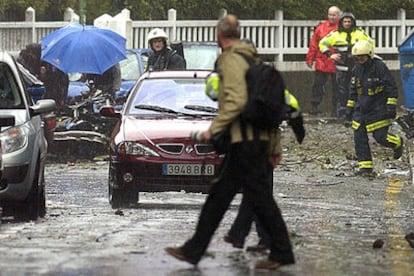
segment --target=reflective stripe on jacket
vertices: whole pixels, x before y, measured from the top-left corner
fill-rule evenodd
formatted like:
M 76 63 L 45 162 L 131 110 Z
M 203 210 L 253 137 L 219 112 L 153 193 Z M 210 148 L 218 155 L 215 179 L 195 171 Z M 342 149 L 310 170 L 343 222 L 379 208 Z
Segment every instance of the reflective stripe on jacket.
M 324 54 L 329 53 L 332 46 L 335 52 L 341 54 L 341 60 L 335 62 L 336 65 L 343 66 L 353 66 L 354 62 L 351 51 L 352 47 L 357 41 L 362 40 L 367 40 L 371 42 L 374 47 L 375 42 L 361 29 L 357 28 L 350 32 L 350 40 L 348 43 L 348 32 L 336 30 L 331 32 L 326 36 L 319 42 L 319 50 Z
M 381 59 L 374 58 L 367 61 L 366 63 L 362 64 L 357 63 L 353 69 L 351 81 L 349 98 L 347 106 L 354 109 L 354 113 L 353 120 L 359 123 L 364 123 L 370 131 L 389 125 L 391 122 L 388 117 L 388 105 L 397 105 L 398 91 L 394 78 L 386 65 Z

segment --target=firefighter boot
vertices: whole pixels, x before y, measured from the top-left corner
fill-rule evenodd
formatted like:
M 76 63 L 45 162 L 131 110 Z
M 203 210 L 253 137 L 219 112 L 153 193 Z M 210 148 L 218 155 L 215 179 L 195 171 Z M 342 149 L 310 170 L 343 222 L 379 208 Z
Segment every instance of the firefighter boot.
M 394 149 L 393 157 L 394 159 L 398 159 L 402 156 L 403 152 L 403 140 L 404 139 L 400 138 L 401 139 L 401 143 L 400 146 Z
M 362 168 L 354 174 L 357 176 L 358 176 L 370 178 L 375 177 L 375 175 L 373 171 L 373 169 L 369 168 Z

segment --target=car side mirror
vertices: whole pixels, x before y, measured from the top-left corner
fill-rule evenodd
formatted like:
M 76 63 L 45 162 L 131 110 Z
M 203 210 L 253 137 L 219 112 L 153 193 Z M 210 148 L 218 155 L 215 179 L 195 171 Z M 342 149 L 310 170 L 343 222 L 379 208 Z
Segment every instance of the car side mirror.
M 51 99 L 41 99 L 36 102 L 36 104 L 30 107 L 30 112 L 31 116 L 39 115 L 40 114 L 52 112 L 56 110 L 56 104 L 55 100 Z
M 102 106 L 99 111 L 100 115 L 104 116 L 105 117 L 121 118 L 121 116 L 120 112 L 117 112 L 113 106 Z

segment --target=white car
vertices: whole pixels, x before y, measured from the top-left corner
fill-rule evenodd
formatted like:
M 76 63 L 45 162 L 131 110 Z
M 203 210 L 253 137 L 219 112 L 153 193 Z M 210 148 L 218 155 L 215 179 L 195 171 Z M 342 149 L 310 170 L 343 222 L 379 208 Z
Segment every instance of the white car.
M 44 170 L 47 153 L 47 143 L 44 133 L 44 122 L 41 115 L 56 110 L 55 101 L 50 99 L 39 100 L 35 105 L 23 82 L 21 74 L 13 57 L 6 52 L 0 51 L 0 137 L 2 157 L 2 176 L 0 184 L 0 204 L 3 216 L 13 216 L 17 219 L 34 220 L 46 214 L 45 193 Z

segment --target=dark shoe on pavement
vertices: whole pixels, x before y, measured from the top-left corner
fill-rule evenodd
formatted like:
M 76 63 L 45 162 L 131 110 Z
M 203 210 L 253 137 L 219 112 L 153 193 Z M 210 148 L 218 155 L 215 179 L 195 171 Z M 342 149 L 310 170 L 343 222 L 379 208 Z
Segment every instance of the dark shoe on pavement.
M 276 261 L 268 260 L 259 260 L 261 261 L 257 261 L 255 265 L 255 269 L 270 270 L 274 270 L 278 269 L 281 265 L 282 264 Z
M 403 152 L 403 140 L 401 137 L 401 143 L 399 147 L 395 149 L 394 150 L 393 157 L 394 159 L 398 159 L 402 156 Z
M 265 245 L 259 244 L 255 246 L 248 246 L 246 249 L 247 252 L 252 252 L 265 253 L 268 248 L 269 250 L 269 247 Z
M 190 260 L 190 259 L 185 256 L 182 252 L 181 247 L 166 247 L 165 249 L 166 253 L 167 253 L 172 256 L 179 260 L 187 262 L 193 265 L 197 265 L 197 261 Z
M 224 239 L 225 242 L 232 244 L 233 247 L 236 248 L 243 249 L 244 245 L 244 243 L 242 242 L 240 242 L 236 240 L 230 236 L 229 235 L 225 235 L 223 239 Z
M 372 169 L 361 169 L 355 173 L 356 176 L 369 177 L 375 177 L 375 174 Z

